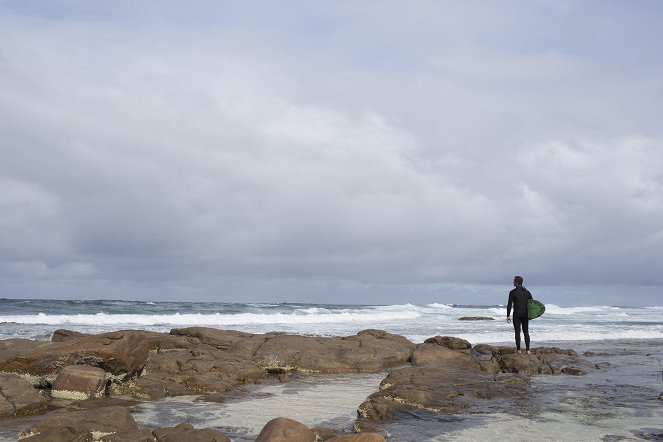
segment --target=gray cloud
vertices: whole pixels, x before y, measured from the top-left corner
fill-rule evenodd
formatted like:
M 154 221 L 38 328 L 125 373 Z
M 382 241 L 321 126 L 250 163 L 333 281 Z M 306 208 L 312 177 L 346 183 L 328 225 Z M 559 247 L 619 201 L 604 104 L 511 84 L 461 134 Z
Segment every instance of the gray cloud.
M 432 301 L 478 303 L 503 302 L 501 291 L 515 272 L 554 294 L 556 285 L 574 288 L 600 304 L 609 291 L 611 303 L 651 303 L 662 285 L 663 215 L 662 85 L 661 9 L 657 4 L 595 3 L 534 3 L 356 2 L 230 5 L 202 2 L 187 7 L 176 3 L 25 3 L 0 8 L 0 129 L 1 133 L 0 191 L 0 296 L 135 297 L 190 299 L 365 302 Z M 638 286 L 642 299 L 618 295 L 627 286 Z

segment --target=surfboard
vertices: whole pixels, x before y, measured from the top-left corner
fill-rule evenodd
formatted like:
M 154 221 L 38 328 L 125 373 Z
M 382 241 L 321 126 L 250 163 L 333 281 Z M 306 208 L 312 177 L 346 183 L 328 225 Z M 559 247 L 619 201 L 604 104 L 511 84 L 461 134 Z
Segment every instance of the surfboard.
M 535 300 L 528 300 L 528 316 L 529 320 L 537 318 L 542 315 L 545 311 L 545 305 L 539 301 Z

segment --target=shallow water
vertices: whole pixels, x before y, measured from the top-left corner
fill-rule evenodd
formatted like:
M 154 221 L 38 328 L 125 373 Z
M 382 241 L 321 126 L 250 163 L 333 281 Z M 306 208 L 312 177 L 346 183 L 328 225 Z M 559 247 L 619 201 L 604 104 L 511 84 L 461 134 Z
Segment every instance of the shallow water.
M 189 421 L 197 428 L 212 427 L 219 429 L 234 441 L 253 441 L 267 421 L 277 417 L 287 417 L 303 423 L 311 428 L 319 426 L 342 431 L 351 431 L 355 419 L 357 406 L 378 389 L 379 384 L 387 373 L 332 376 L 313 375 L 309 376 L 294 376 L 286 383 L 266 383 L 261 385 L 247 386 L 247 394 L 241 398 L 222 403 L 215 403 L 196 401 L 196 397 L 175 398 L 144 403 L 131 409 L 137 423 L 143 427 L 155 427 L 156 422 L 161 426 L 170 426 Z

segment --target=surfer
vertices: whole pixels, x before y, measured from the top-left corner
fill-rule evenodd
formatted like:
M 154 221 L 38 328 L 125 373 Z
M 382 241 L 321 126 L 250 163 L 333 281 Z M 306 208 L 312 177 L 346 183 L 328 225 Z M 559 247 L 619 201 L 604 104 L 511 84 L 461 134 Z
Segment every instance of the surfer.
M 511 324 L 511 319 L 510 315 L 513 306 L 513 324 L 515 332 L 515 340 L 517 353 L 521 353 L 521 336 L 520 338 L 521 326 L 523 332 L 527 354 L 531 354 L 530 349 L 530 338 L 528 330 L 528 313 L 527 304 L 528 300 L 533 299 L 531 294 L 523 285 L 523 280 L 522 276 L 515 276 L 513 282 L 515 287 L 509 294 L 507 309 L 507 322 Z

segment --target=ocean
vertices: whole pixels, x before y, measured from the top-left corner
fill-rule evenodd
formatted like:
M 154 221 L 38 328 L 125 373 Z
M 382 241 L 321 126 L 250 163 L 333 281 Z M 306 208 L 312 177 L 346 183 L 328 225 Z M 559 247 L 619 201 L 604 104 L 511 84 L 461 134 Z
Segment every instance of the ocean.
M 449 416 L 420 412 L 380 424 L 380 428 L 392 441 L 498 440 L 663 440 L 663 401 L 657 397 L 663 390 L 663 307 L 589 306 L 560 306 L 547 303 L 545 315 L 530 322 L 532 347 L 551 346 L 574 349 L 579 353 L 591 351 L 587 358 L 594 362 L 609 362 L 610 368 L 582 376 L 536 376 L 531 383 L 531 393 L 518 410 Z M 138 329 L 166 332 L 173 328 L 196 326 L 212 327 L 258 333 L 274 331 L 317 336 L 347 336 L 368 328 L 381 329 L 404 336 L 416 343 L 437 335 L 463 338 L 474 344 L 513 345 L 513 327 L 505 321 L 506 309 L 502 304 L 481 306 L 440 304 L 416 305 L 356 305 L 252 303 L 47 300 L 1 299 L 0 304 L 0 339 L 21 338 L 48 340 L 54 331 L 63 328 L 90 334 L 123 329 Z M 252 441 L 268 419 L 282 415 L 298 420 L 311 427 L 326 426 L 341 430 L 351 428 L 359 404 L 377 388 L 385 373 L 366 375 L 322 376 L 296 376 L 288 383 L 266 383 L 248 386 L 242 397 L 222 404 L 200 402 L 194 397 L 182 397 L 138 404 L 132 410 L 138 423 L 147 427 L 166 426 L 188 421 L 199 427 L 216 427 L 236 441 Z M 17 428 L 7 422 L 0 427 L 0 440 L 16 440 Z M 461 317 L 485 317 L 493 320 L 463 321 Z

